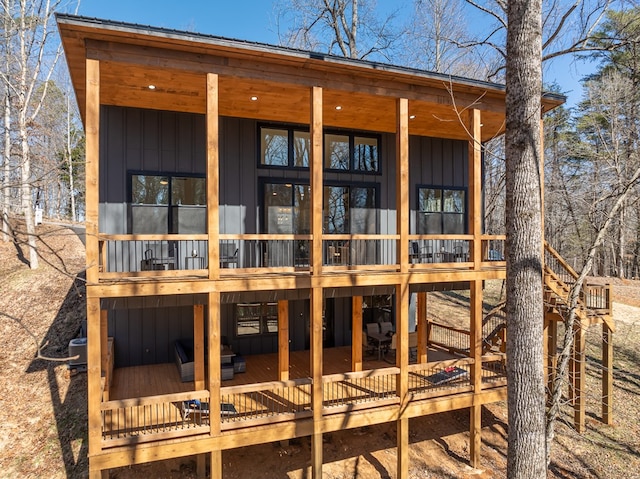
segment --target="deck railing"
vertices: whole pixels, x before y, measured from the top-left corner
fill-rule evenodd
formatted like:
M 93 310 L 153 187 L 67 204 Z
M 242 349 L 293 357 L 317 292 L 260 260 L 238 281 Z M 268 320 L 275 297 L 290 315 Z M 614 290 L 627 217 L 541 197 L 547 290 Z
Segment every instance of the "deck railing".
M 99 239 L 99 270 L 101 279 L 116 279 L 130 277 L 206 277 L 209 261 L 209 245 L 208 236 L 203 234 L 119 235 L 100 234 Z M 220 234 L 219 239 L 219 264 L 223 274 L 261 272 L 280 273 L 285 272 L 310 271 L 311 265 L 312 235 L 248 234 Z M 323 235 L 322 262 L 328 271 L 337 270 L 368 270 L 397 271 L 399 267 L 398 248 L 399 235 L 346 234 L 342 235 Z M 469 235 L 410 235 L 408 260 L 411 267 L 421 269 L 439 267 L 468 269 L 471 265 L 471 254 L 473 237 Z M 503 258 L 504 239 L 483 236 L 483 261 L 497 261 Z
M 483 386 L 490 386 L 492 387 L 506 385 L 506 354 L 491 354 L 482 356 L 482 380 Z
M 196 400 L 203 404 L 208 404 L 209 391 L 193 391 L 191 392 L 117 400 L 106 401 L 101 404 L 102 428 L 102 438 L 106 447 L 165 439 L 209 432 L 209 414 L 201 414 L 185 415 L 185 403 Z
M 470 346 L 470 332 L 467 330 L 460 329 L 431 321 L 428 322 L 428 344 L 445 349 L 451 353 L 455 353 L 463 355 L 468 355 Z
M 348 407 L 351 411 L 359 406 L 374 402 L 378 405 L 384 400 L 391 403 L 396 403 L 398 399 L 396 391 L 396 377 L 400 370 L 395 367 L 388 368 L 323 376 L 324 392 L 324 399 L 323 404 L 325 408 L 329 408 Z
M 231 423 L 244 422 L 251 420 L 253 424 L 260 423 L 271 423 L 311 414 L 311 388 L 312 382 L 310 377 L 286 381 L 278 381 L 225 387 L 221 388 L 221 403 L 230 404 L 235 408 L 235 413 L 223 415 L 221 418 L 223 429 L 232 427 Z
M 506 235 L 482 235 L 481 257 L 483 262 L 498 262 L 505 261 L 506 253 Z

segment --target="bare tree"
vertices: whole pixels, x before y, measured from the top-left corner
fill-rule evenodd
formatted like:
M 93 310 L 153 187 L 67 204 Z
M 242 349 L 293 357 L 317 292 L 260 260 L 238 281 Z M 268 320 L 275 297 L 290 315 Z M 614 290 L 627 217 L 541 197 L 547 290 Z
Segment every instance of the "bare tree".
M 48 91 L 48 84 L 62 51 L 60 43 L 52 44 L 55 32 L 53 12 L 64 7 L 63 0 L 3 0 L 1 5 L 4 25 L 6 29 L 6 59 L 16 67 L 0 73 L 10 99 L 10 103 L 16 110 L 15 136 L 18 147 L 20 178 L 21 211 L 23 215 L 28 235 L 29 265 L 35 270 L 38 266 L 33 208 L 33 188 L 32 165 L 29 136 L 30 125 L 34 123 L 40 112 Z
M 394 26 L 396 11 L 383 18 L 377 16 L 375 0 L 280 0 L 276 6 L 277 24 L 289 25 L 282 31 L 278 28 L 280 43 L 292 47 L 324 52 L 355 59 L 360 59 L 381 57 L 390 60 L 390 52 L 402 34 Z

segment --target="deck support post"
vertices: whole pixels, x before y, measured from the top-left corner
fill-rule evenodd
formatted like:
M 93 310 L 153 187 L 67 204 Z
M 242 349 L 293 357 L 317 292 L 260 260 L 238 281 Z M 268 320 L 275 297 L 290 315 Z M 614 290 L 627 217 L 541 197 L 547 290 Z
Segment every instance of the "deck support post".
M 409 418 L 404 417 L 397 420 L 397 456 L 398 460 L 397 467 L 397 479 L 405 479 L 409 477 Z
M 195 390 L 201 390 L 205 388 L 205 356 L 204 317 L 204 305 L 200 304 L 195 304 L 193 308 L 194 334 L 194 386 Z
M 323 384 L 322 380 L 323 372 L 323 323 L 322 318 L 323 292 L 323 288 L 312 288 L 311 291 L 311 357 L 310 359 L 312 382 L 313 434 L 311 440 L 311 449 L 312 479 L 322 479 L 323 452 L 321 423 L 323 414 Z
M 428 349 L 428 336 L 427 303 L 427 292 L 419 292 L 417 295 L 417 337 L 418 341 L 417 354 L 417 363 L 422 364 L 428 362 L 428 357 L 427 353 Z
M 289 304 L 288 300 L 278 300 L 278 371 L 279 381 L 287 381 L 289 378 L 289 364 L 290 360 L 289 355 Z
M 548 322 L 547 333 L 547 385 L 548 391 L 552 390 L 554 380 L 556 375 L 557 357 L 558 333 L 558 322 L 553 318 L 549 318 Z
M 312 245 L 311 250 L 312 274 L 314 278 L 319 277 L 322 271 L 323 257 L 323 128 L 323 88 L 313 86 L 310 90 L 310 139 L 311 145 L 310 166 L 311 200 L 311 223 Z M 311 466 L 313 479 L 322 479 L 322 471 L 323 455 L 321 421 L 323 414 L 323 385 L 322 381 L 323 369 L 323 287 L 313 286 L 310 292 L 311 351 L 310 364 L 310 371 L 312 379 L 312 396 L 313 430 L 311 438 Z
M 470 282 L 470 354 L 474 361 L 471 367 L 471 382 L 473 387 L 474 395 L 476 397 L 482 392 L 482 354 L 483 340 L 482 336 L 483 304 L 483 280 L 475 280 Z M 470 409 L 470 463 L 472 467 L 478 467 L 480 463 L 481 451 L 481 405 L 475 403 Z
M 221 349 L 220 320 L 220 292 L 210 292 L 208 295 L 208 313 L 207 317 L 208 325 L 208 372 L 207 383 L 210 400 L 210 436 L 216 436 L 220 435 L 221 428 L 220 419 L 220 411 L 221 395 L 220 391 L 221 381 L 221 359 L 220 355 Z
M 102 398 L 105 402 L 109 400 L 110 390 L 110 385 L 112 380 L 111 373 L 109 366 L 108 331 L 108 310 L 100 309 L 100 332 L 101 354 L 101 375 L 103 375 L 105 379 L 104 384 L 104 388 L 102 392 Z M 113 358 L 111 358 L 112 362 Z
M 483 208 L 482 185 L 482 147 L 481 124 L 481 111 L 477 109 L 470 109 L 468 115 L 468 124 L 467 128 L 470 134 L 468 142 L 469 195 L 470 200 L 469 221 L 469 233 L 473 235 L 473 239 L 470 250 L 470 258 L 474 265 L 474 269 L 479 269 L 483 257 L 482 246 Z
M 101 382 L 101 376 L 100 305 L 100 298 L 87 298 L 87 371 L 88 413 L 89 461 L 90 477 L 97 478 L 101 476 L 101 471 L 92 466 L 92 457 L 101 451 L 102 435 L 101 403 L 102 399 Z
M 586 341 L 585 332 L 585 325 L 579 320 L 577 320 L 574 327 L 574 352 L 573 350 L 574 376 L 573 390 L 574 396 L 574 427 L 578 433 L 584 432 L 585 426 L 585 415 L 586 405 L 584 389 L 586 375 L 585 352 Z
M 603 322 L 602 327 L 603 332 L 602 341 L 602 421 L 609 425 L 613 424 L 612 412 L 613 410 L 612 400 L 613 396 L 613 332 L 606 322 Z
M 212 479 L 217 478 L 223 478 L 222 455 L 222 451 L 218 450 L 214 450 L 209 454 L 210 458 L 210 473 L 209 477 Z
M 352 354 L 352 371 L 357 372 L 362 371 L 363 351 L 363 312 L 362 308 L 363 300 L 363 296 L 352 296 L 352 349 L 351 347 Z
M 196 477 L 199 479 L 204 479 L 206 476 L 206 458 L 207 454 L 198 454 L 196 457 Z M 212 473 L 211 477 L 214 477 Z M 214 476 L 217 477 L 222 477 L 220 476 Z

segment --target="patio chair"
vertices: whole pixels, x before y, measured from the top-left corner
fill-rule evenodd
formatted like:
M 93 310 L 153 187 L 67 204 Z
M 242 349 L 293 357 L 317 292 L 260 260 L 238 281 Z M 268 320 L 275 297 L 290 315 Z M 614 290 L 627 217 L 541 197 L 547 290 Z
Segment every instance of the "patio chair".
M 383 334 L 390 336 L 393 331 L 393 326 L 391 322 L 384 322 L 380 323 L 380 333 Z
M 235 243 L 224 243 L 220 245 L 220 268 L 228 268 L 233 264 L 237 268 L 238 260 L 238 254 L 239 250 Z

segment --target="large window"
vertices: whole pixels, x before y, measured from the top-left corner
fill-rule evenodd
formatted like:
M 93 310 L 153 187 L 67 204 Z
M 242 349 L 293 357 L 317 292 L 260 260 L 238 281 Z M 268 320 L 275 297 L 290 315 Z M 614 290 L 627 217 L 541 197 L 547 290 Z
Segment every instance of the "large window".
M 260 133 L 261 151 L 260 164 L 264 166 L 281 167 L 290 167 L 309 168 L 309 157 L 310 139 L 309 132 L 287 128 L 260 127 Z
M 431 187 L 418 187 L 417 234 L 464 234 L 466 229 L 466 193 L 465 189 L 451 189 Z
M 134 173 L 131 176 L 131 233 L 136 234 L 198 233 L 206 233 L 206 183 L 203 177 Z
M 323 225 L 325 234 L 377 234 L 377 216 L 376 212 L 377 202 L 377 186 L 329 186 L 324 186 L 324 221 Z
M 324 168 L 328 170 L 365 173 L 380 173 L 379 151 L 380 139 L 377 135 L 335 132 L 325 132 L 324 137 Z M 292 127 L 270 126 L 261 126 L 259 130 L 260 148 L 260 165 L 267 167 L 309 168 L 310 162 L 310 135 L 308 131 Z
M 236 336 L 239 337 L 275 333 L 278 331 L 278 312 L 277 303 L 245 303 L 236 305 Z
M 266 233 L 273 234 L 306 234 L 310 233 L 310 190 L 309 185 L 296 184 L 290 183 L 264 183 L 264 199 L 265 225 Z

